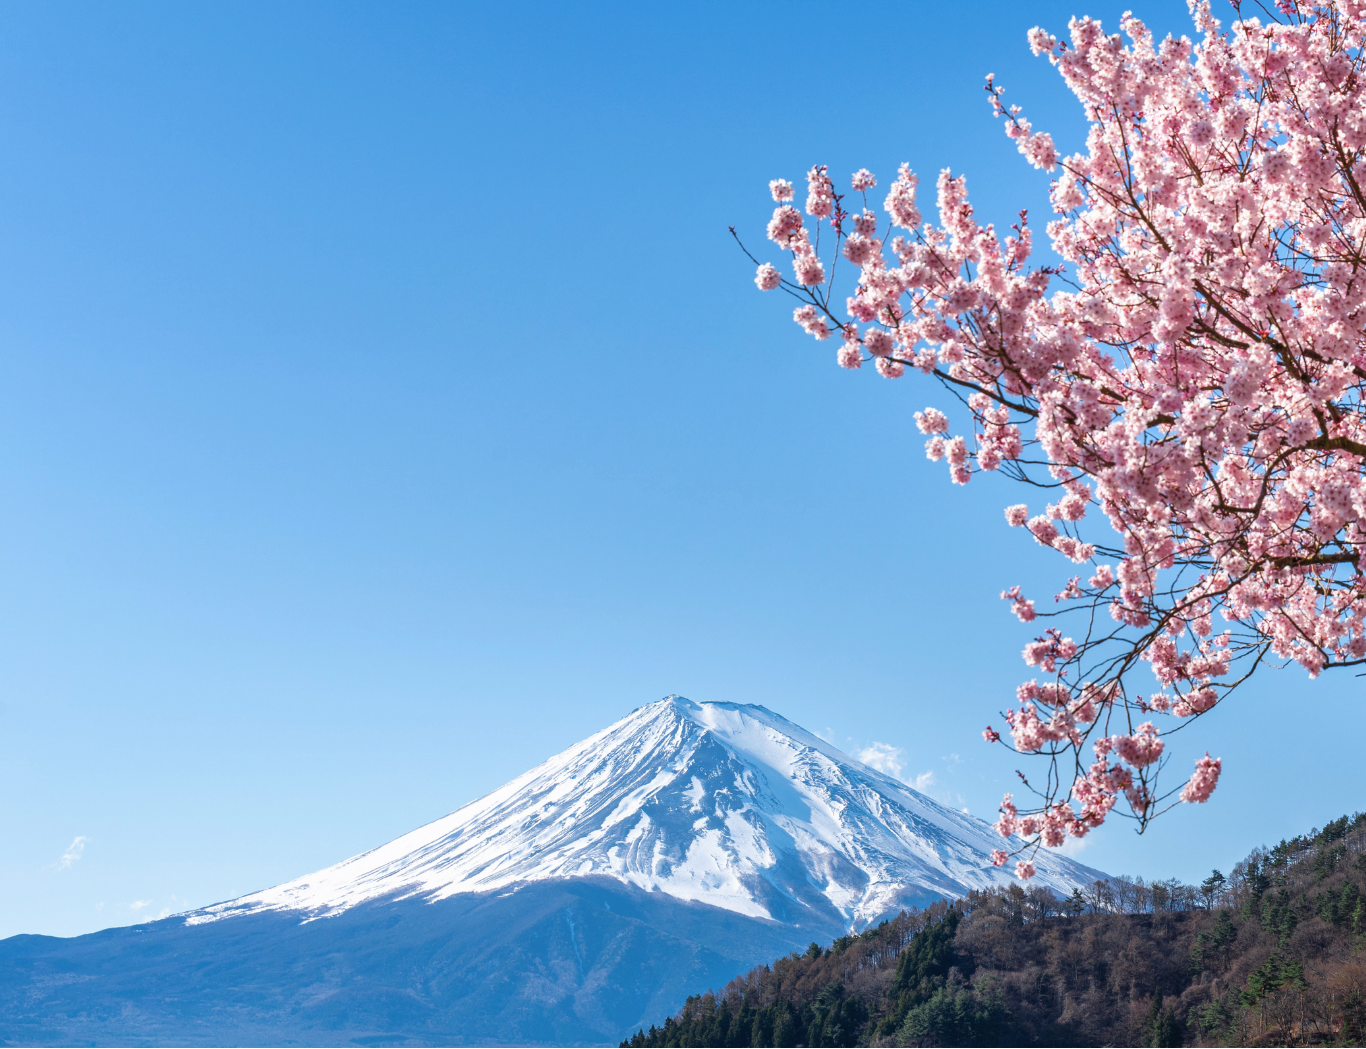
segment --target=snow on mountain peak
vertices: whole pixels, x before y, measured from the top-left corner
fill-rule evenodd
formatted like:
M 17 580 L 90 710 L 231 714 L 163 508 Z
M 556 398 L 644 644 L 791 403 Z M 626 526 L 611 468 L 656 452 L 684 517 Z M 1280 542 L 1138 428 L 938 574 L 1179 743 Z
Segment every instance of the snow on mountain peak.
M 308 921 L 381 897 L 437 899 L 551 879 L 596 875 L 784 924 L 859 928 L 897 909 L 1010 881 L 1005 872 L 990 867 L 987 853 L 1001 842 L 989 823 L 949 808 L 853 758 L 761 705 L 698 702 L 674 695 L 642 707 L 486 796 L 383 846 L 297 880 L 187 915 L 189 925 L 262 910 L 299 912 Z M 1051 853 L 1037 857 L 1037 882 L 1065 893 L 1102 875 Z

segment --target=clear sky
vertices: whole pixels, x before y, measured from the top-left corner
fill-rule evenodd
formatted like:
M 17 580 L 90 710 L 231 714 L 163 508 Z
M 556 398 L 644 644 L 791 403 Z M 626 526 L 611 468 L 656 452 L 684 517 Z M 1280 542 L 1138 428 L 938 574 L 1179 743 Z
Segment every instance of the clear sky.
M 978 210 L 1005 226 L 1022 205 L 1043 225 L 1047 182 L 1007 142 L 980 86 L 989 71 L 1065 149 L 1079 146 L 1085 125 L 1057 76 L 1024 42 L 1034 23 L 1061 31 L 1074 10 L 1116 22 L 1121 3 L 674 4 L 71 4 L 48 1 L 0 5 L 0 932 L 73 934 L 230 898 L 325 866 L 451 811 L 642 704 L 666 695 L 763 704 L 854 752 L 879 742 L 899 751 L 904 777 L 989 819 L 1016 763 L 977 734 L 1012 697 L 1028 632 L 996 596 L 1014 582 L 1051 594 L 1067 567 L 1004 523 L 999 509 L 1019 496 L 997 477 L 957 490 L 924 455 L 910 413 L 944 399 L 925 381 L 846 372 L 790 322 L 790 304 L 758 292 L 725 227 L 735 223 L 763 257 L 768 182 L 825 161 L 841 179 L 856 168 L 966 171 Z M 1214 801 L 1167 816 L 1141 840 L 1119 824 L 1089 839 L 1081 859 L 1108 870 L 1195 879 L 1260 845 L 1366 805 L 1359 759 L 1363 682 L 1283 671 L 1179 739 L 1182 766 L 1207 746 L 1227 764 Z M 1138 10 L 1158 31 L 1189 31 L 1184 2 L 1151 0 Z

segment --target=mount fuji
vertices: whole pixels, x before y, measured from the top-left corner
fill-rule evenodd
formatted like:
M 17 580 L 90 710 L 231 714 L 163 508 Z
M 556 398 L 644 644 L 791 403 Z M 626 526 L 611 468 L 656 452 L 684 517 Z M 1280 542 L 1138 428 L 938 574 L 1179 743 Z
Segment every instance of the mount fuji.
M 611 1040 L 678 1007 L 684 996 L 812 942 L 860 929 L 900 910 L 1010 881 L 987 857 L 1002 841 L 988 823 L 945 806 L 855 759 L 762 706 L 697 702 L 673 696 L 642 708 L 451 815 L 341 863 L 282 885 L 160 921 L 68 939 L 18 935 L 0 943 L 0 1038 L 11 1044 L 98 1042 L 153 1044 L 595 1044 Z M 1104 875 L 1062 856 L 1039 856 L 1037 882 L 1065 894 Z

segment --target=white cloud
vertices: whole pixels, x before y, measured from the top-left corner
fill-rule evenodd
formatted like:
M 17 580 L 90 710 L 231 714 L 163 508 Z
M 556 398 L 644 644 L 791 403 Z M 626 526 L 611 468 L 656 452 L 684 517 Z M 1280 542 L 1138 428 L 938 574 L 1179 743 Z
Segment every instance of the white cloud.
M 1086 847 L 1088 842 L 1084 840 L 1068 836 L 1062 845 L 1058 847 L 1055 851 L 1069 857 L 1074 858 L 1080 854 Z
M 147 917 L 142 920 L 161 920 L 184 908 L 188 902 L 172 894 L 169 898 L 169 902 L 162 905 L 154 914 L 151 909 L 155 906 L 155 899 L 145 899 L 135 900 L 128 904 L 128 908 L 140 917 L 145 913 Z
M 865 764 L 879 771 L 898 779 L 902 779 L 903 767 L 900 761 L 902 750 L 889 744 L 878 742 L 874 742 L 857 753 L 858 759 Z
M 944 805 L 957 807 L 967 814 L 966 802 L 962 795 L 952 790 L 949 785 L 941 783 L 934 770 L 927 770 L 906 781 L 912 788 Z
M 86 836 L 76 836 L 55 865 L 55 869 L 60 870 L 68 869 L 81 858 L 87 840 Z
M 934 770 L 928 770 L 908 778 L 905 774 L 902 749 L 883 742 L 874 742 L 856 752 L 858 759 L 867 765 L 899 780 L 916 790 L 945 805 L 957 805 L 966 813 L 965 802 L 961 794 L 956 794 L 947 785 L 941 784 Z M 954 753 L 943 758 L 950 770 L 962 760 Z

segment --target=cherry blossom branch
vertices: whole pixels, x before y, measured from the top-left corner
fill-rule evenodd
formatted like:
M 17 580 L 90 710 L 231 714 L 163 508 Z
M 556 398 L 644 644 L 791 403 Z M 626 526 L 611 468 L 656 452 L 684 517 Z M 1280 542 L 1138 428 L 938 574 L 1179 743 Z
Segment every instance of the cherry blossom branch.
M 938 222 L 921 221 L 917 176 L 904 164 L 887 190 L 884 225 L 867 204 L 877 179 L 864 169 L 850 178 L 862 210 L 847 213 L 825 166 L 810 169 L 803 211 L 791 183 L 775 179 L 768 238 L 791 258 L 792 279 L 750 254 L 759 288 L 797 295 L 796 322 L 819 341 L 838 334 L 837 364 L 897 379 L 909 369 L 934 378 L 959 406 L 958 424 L 933 407 L 915 414 L 930 460 L 946 462 L 955 485 L 994 471 L 1056 499 L 1041 510 L 1020 503 L 1005 510 L 1007 522 L 1080 567 L 1044 613 L 1016 587 L 1001 593 L 1021 621 L 1081 622 L 1078 641 L 1052 625 L 1023 649 L 1036 677 L 1018 686 L 1017 707 L 1004 712 L 1010 741 L 988 726 L 983 736 L 1048 762 L 1036 807 L 1022 811 L 1007 794 L 997 826 L 1011 844 L 995 861 L 1082 836 L 1105 822 L 1122 798 L 1140 831 L 1172 804 L 1208 801 L 1223 767 L 1206 753 L 1179 787 L 1159 791 L 1168 737 L 1209 713 L 1269 661 L 1300 664 L 1309 674 L 1366 663 L 1366 330 L 1366 199 L 1357 170 L 1366 145 L 1366 0 L 1279 1 L 1280 19 L 1238 18 L 1226 32 L 1205 0 L 1191 0 L 1199 43 L 1169 37 L 1160 42 L 1132 15 L 1120 20 L 1128 44 L 1087 17 L 1071 21 L 1067 42 L 1033 29 L 1029 45 L 1053 64 L 1079 99 L 1090 125 L 1086 151 L 1064 158 L 987 77 L 990 106 L 1029 163 L 1055 174 L 1048 237 L 1067 267 L 1031 265 L 1033 234 L 1023 211 L 1005 236 L 975 220 L 964 177 L 941 171 L 936 184 Z M 857 270 L 843 314 L 837 314 L 835 285 L 841 259 Z M 821 257 L 821 226 L 834 234 L 828 261 Z M 1155 689 L 1138 684 L 1143 663 L 1155 677 Z M 1022 878 L 1034 872 L 1027 855 L 1015 867 Z

